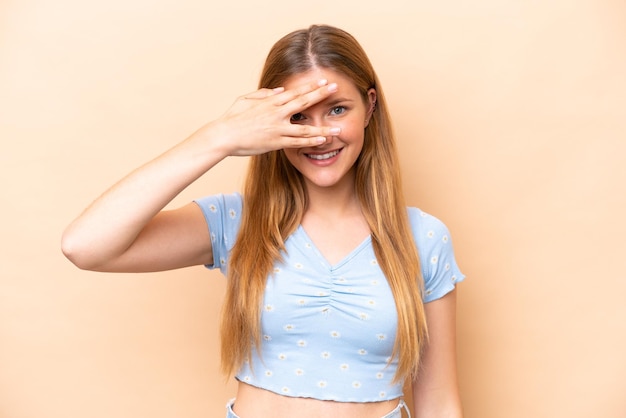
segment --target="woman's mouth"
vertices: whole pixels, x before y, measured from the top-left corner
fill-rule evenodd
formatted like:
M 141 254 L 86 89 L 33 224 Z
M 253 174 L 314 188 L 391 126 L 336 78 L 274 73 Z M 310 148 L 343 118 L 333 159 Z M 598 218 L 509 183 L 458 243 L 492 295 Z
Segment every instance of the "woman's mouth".
M 337 155 L 341 150 L 342 149 L 338 149 L 338 150 L 329 151 L 329 152 L 322 154 L 309 154 L 305 153 L 306 157 L 311 159 L 321 161 L 329 159 Z

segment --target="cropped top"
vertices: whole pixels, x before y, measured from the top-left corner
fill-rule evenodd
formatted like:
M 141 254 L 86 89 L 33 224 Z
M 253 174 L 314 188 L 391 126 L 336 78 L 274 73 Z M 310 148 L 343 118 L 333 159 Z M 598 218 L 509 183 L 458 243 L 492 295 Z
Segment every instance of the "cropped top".
M 338 264 L 330 265 L 300 225 L 286 240 L 282 261 L 277 261 L 267 280 L 261 315 L 261 356 L 253 348 L 251 362 L 245 362 L 235 376 L 239 381 L 283 395 L 346 402 L 371 402 L 389 400 L 402 396 L 403 383 L 391 383 L 397 368 L 397 359 L 391 359 L 397 325 L 397 314 L 391 290 L 379 266 L 369 236 Z M 409 219 L 420 257 L 424 283 L 424 304 L 437 299 L 454 289 L 454 285 L 465 278 L 456 265 L 448 230 L 439 220 L 415 208 L 408 208 Z M 242 198 L 239 194 L 209 196 L 195 201 L 203 211 L 211 236 L 214 261 L 208 268 L 218 268 L 226 275 L 229 254 L 236 240 L 241 218 Z

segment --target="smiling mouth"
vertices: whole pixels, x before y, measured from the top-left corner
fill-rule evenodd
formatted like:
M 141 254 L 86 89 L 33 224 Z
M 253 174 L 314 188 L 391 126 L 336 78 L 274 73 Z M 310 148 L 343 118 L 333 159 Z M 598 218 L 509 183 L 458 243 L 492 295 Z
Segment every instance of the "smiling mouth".
M 341 150 L 342 149 L 338 149 L 338 150 L 331 151 L 327 153 L 321 154 L 305 154 L 307 158 L 308 158 L 320 161 L 321 160 L 326 160 L 331 158 L 337 155 Z

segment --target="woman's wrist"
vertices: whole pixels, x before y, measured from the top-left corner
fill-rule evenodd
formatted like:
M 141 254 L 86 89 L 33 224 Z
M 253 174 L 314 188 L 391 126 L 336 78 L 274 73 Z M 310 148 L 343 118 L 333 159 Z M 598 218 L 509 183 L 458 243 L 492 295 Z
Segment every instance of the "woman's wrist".
M 235 151 L 232 145 L 233 142 L 225 128 L 218 122 L 210 122 L 197 130 L 178 146 L 182 147 L 189 156 L 186 158 L 199 159 L 200 163 L 205 166 L 205 172 L 222 160 L 231 155 L 235 155 Z

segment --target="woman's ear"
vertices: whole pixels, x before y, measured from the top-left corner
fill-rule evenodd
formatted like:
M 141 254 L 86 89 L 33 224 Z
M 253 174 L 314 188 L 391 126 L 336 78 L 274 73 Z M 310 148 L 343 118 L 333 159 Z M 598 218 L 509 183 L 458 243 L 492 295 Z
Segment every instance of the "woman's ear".
M 369 123 L 371 117 L 376 108 L 377 96 L 376 90 L 374 88 L 370 88 L 367 92 L 368 101 L 369 105 L 368 109 L 366 113 L 365 123 L 365 127 L 367 127 Z

